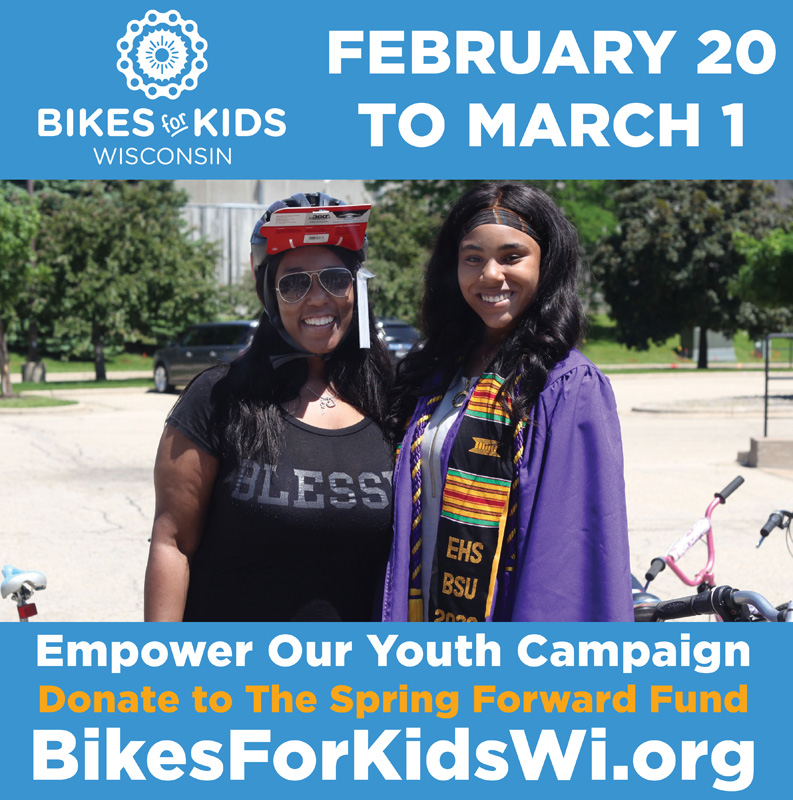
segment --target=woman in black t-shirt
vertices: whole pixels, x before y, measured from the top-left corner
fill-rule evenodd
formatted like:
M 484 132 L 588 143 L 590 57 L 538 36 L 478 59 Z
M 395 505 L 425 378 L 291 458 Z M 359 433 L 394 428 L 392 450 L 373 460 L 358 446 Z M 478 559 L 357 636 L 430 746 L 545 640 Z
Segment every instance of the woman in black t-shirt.
M 272 205 L 257 224 L 252 239 L 252 263 L 258 295 L 266 308 L 249 350 L 233 364 L 208 370 L 193 381 L 168 417 L 155 464 L 156 509 L 145 587 L 146 620 L 372 620 L 375 598 L 390 545 L 392 450 L 386 423 L 386 396 L 391 378 L 390 360 L 376 333 L 366 299 L 365 230 L 369 207 L 348 206 L 324 194 L 298 195 Z

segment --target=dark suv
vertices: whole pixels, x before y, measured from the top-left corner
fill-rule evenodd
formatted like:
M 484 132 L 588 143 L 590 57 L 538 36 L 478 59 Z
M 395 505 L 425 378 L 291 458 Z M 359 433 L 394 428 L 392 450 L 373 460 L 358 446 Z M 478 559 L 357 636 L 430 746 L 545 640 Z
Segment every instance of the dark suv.
M 419 339 L 419 334 L 413 326 L 397 318 L 378 318 L 376 324 L 379 338 L 385 345 L 392 359 L 396 361 L 403 357 L 414 345 Z
M 153 358 L 154 368 L 154 384 L 157 392 L 167 392 L 178 386 L 184 386 L 197 374 L 208 367 L 220 362 L 229 362 L 238 356 L 249 344 L 259 321 L 233 321 L 201 324 L 192 326 L 179 337 L 178 341 L 156 351 Z

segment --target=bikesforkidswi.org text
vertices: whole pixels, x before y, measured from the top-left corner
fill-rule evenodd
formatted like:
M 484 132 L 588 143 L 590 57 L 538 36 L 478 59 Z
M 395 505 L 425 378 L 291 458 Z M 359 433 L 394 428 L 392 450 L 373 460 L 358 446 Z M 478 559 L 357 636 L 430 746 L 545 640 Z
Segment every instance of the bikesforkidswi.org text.
M 353 730 L 351 739 L 323 740 L 316 743 L 293 739 L 277 743 L 269 729 L 230 730 L 226 741 L 201 739 L 186 748 L 174 740 L 147 741 L 125 738 L 120 728 L 84 728 L 81 742 L 68 730 L 34 730 L 33 751 L 34 780 L 144 780 L 174 781 L 185 778 L 201 781 L 263 779 L 274 776 L 290 783 L 319 777 L 322 781 L 383 779 L 389 781 L 449 780 L 497 782 L 516 772 L 526 781 L 623 781 L 639 779 L 655 783 L 671 777 L 688 781 L 707 779 L 717 791 L 740 791 L 751 785 L 754 774 L 754 743 L 750 741 L 685 740 L 673 743 L 650 739 L 639 744 L 623 759 L 609 757 L 606 728 L 574 729 L 564 733 L 550 728 L 532 732 L 512 728 L 503 739 L 472 740 L 469 727 L 455 728 L 453 738 L 423 741 L 421 727 L 384 730 L 378 734 L 369 730 Z

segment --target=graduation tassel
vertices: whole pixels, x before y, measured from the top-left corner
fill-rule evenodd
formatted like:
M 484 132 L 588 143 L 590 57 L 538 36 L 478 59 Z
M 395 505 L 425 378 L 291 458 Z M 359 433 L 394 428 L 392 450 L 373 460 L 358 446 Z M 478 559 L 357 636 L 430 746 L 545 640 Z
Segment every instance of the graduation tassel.
M 424 606 L 420 589 L 410 589 L 410 595 L 408 613 L 408 622 L 424 622 Z

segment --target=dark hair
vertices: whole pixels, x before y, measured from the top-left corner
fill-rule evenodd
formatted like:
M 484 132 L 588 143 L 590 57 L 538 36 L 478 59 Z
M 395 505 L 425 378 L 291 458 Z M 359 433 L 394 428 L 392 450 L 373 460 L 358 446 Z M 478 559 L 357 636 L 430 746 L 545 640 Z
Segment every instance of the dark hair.
M 519 419 L 526 415 L 537 399 L 553 366 L 565 357 L 581 338 L 584 318 L 577 290 L 577 282 L 581 264 L 577 232 L 554 201 L 538 188 L 523 184 L 500 184 L 489 182 L 470 189 L 455 205 L 442 225 L 426 270 L 421 326 L 426 338 L 425 347 L 408 355 L 400 364 L 397 377 L 395 423 L 402 426 L 412 412 L 418 397 L 430 391 L 445 390 L 460 364 L 482 340 L 485 324 L 464 299 L 459 287 L 457 273 L 459 243 L 466 225 L 476 213 L 488 208 L 498 207 L 512 211 L 528 223 L 541 247 L 540 273 L 537 294 L 502 344 L 494 365 L 505 378 L 502 394 L 512 398 L 514 418 Z M 515 391 L 518 377 L 520 381 L 520 395 Z
M 292 360 L 274 369 L 269 356 L 296 352 L 281 337 L 264 312 L 247 352 L 226 367 L 228 373 L 215 385 L 217 414 L 214 420 L 223 432 L 222 440 L 230 456 L 240 459 L 250 459 L 261 454 L 275 465 L 281 452 L 284 425 L 282 405 L 296 399 L 308 376 L 308 366 L 304 357 Z M 369 311 L 370 348 L 361 350 L 357 334 L 358 318 L 356 306 L 347 336 L 327 358 L 327 376 L 340 397 L 379 424 L 388 438 L 393 438 L 392 419 L 388 413 L 387 399 L 393 380 L 393 368 L 385 347 L 378 337 L 373 314 Z M 273 282 L 281 256 L 275 256 L 265 270 L 258 270 L 257 291 L 261 298 L 264 279 Z M 330 247 L 354 273 L 359 265 L 352 251 Z

